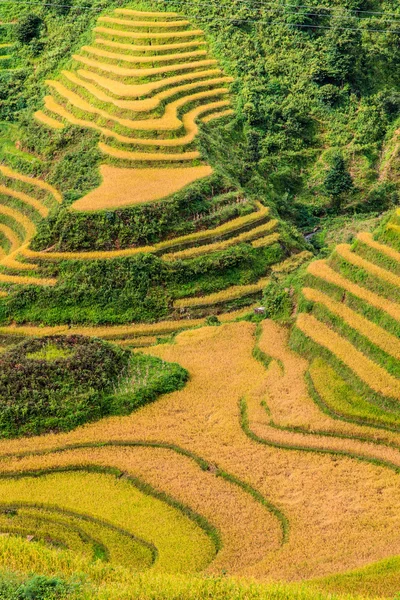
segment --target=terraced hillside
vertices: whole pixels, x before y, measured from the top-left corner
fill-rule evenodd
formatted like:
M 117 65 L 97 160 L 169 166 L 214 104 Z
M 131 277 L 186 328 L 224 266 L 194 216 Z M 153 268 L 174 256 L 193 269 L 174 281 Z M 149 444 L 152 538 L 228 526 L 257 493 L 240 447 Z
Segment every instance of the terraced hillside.
M 308 394 L 304 376 L 309 363 L 288 349 L 286 329 L 266 320 L 258 333 L 254 324 L 241 322 L 197 329 L 179 334 L 174 344 L 163 344 L 147 350 L 151 355 L 182 364 L 192 376 L 184 389 L 165 396 L 129 416 L 108 418 L 75 431 L 24 439 L 21 451 L 21 439 L 0 442 L 1 481 L 0 490 L 5 516 L 0 517 L 4 530 L 22 537 L 35 530 L 36 544 L 23 554 L 16 539 L 0 538 L 9 565 L 25 572 L 35 555 L 36 567 L 43 573 L 70 573 L 78 569 L 93 573 L 90 561 L 94 551 L 106 570 L 96 576 L 115 583 L 122 574 L 117 565 L 127 566 L 132 570 L 149 570 L 154 579 L 157 572 L 224 574 L 280 580 L 313 579 L 312 589 L 331 585 L 336 591 L 346 589 L 346 577 L 353 581 L 353 590 L 392 594 L 398 584 L 398 570 L 386 571 L 383 559 L 398 554 L 399 500 L 397 473 L 400 467 L 399 431 L 376 431 L 370 427 L 341 422 L 323 414 Z M 333 582 L 327 576 L 366 566 L 379 560 L 370 575 L 359 570 Z M 51 546 L 58 543 L 65 548 L 56 560 Z M 271 358 L 267 369 L 259 359 L 260 354 Z M 117 571 L 107 576 L 107 560 Z M 132 580 L 125 575 L 126 586 Z
M 82 47 L 80 53 L 74 55 L 71 70 L 63 71 L 60 79 L 46 81 L 52 95 L 45 97 L 44 109 L 37 112 L 34 117 L 50 128 L 62 129 L 66 123 L 93 129 L 101 134 L 100 149 L 105 158 L 110 160 L 101 169 L 102 185 L 76 202 L 71 208 L 82 211 L 106 209 L 161 199 L 177 191 L 192 182 L 211 173 L 211 167 L 201 164 L 199 152 L 193 144 L 198 130 L 197 121 L 206 118 L 208 122 L 212 119 L 232 114 L 228 97 L 230 78 L 223 75 L 215 60 L 209 56 L 202 32 L 176 13 L 143 12 L 127 9 L 117 9 L 108 15 L 100 17 L 95 28 L 93 43 Z
M 43 108 L 34 113 L 41 135 L 53 135 L 55 140 L 69 139 L 71 132 L 92 130 L 99 135 L 101 185 L 70 203 L 52 186 L 39 179 L 35 182 L 15 173 L 4 182 L 9 212 L 4 228 L 15 222 L 13 241 L 6 244 L 7 257 L 3 261 L 4 273 L 0 286 L 3 292 L 16 291 L 6 309 L 11 321 L 48 324 L 126 323 L 132 321 L 189 318 L 193 319 L 249 305 L 260 296 L 277 263 L 289 271 L 310 257 L 303 243 L 282 232 L 280 224 L 266 205 L 255 197 L 248 197 L 202 160 L 196 142 L 199 125 L 233 115 L 228 87 L 233 78 L 225 76 L 209 53 L 203 32 L 177 13 L 147 12 L 119 8 L 98 18 L 91 44 L 83 46 L 57 78 L 45 80 L 50 94 L 45 97 Z M 21 187 L 20 200 L 23 186 L 51 193 L 61 206 L 48 205 L 30 227 L 21 228 L 26 214 L 19 215 L 14 182 Z M 103 270 L 115 276 L 121 269 L 125 275 L 107 286 L 115 289 L 115 300 L 102 285 L 108 276 L 99 274 Z M 54 288 L 30 291 L 29 315 L 26 311 L 24 283 Z M 118 307 L 121 297 L 117 286 L 131 289 L 122 309 Z M 144 290 L 139 280 L 144 268 L 150 273 Z M 81 315 L 73 299 L 79 288 L 81 296 Z M 76 193 L 66 188 L 64 196 Z
M 55 206 L 62 201 L 61 195 L 51 186 L 40 179 L 25 176 L 5 166 L 0 166 L 0 282 L 6 289 L 8 284 L 15 284 L 55 285 L 56 280 L 43 278 L 37 275 L 37 265 L 21 261 L 19 258 L 25 248 L 29 246 L 30 241 L 35 234 L 37 223 L 44 219 Z
M 385 426 L 395 426 L 399 423 L 400 373 L 399 320 L 400 316 L 399 295 L 400 274 L 399 267 L 398 239 L 397 214 L 375 234 L 359 233 L 353 245 L 339 244 L 329 259 L 314 261 L 308 267 L 303 294 L 307 311 L 299 314 L 292 342 L 295 348 L 315 358 L 312 370 L 318 380 L 322 375 L 325 361 L 327 372 L 330 376 L 332 388 L 337 388 L 336 398 L 327 399 L 330 408 L 352 419 L 363 419 Z M 334 389 L 329 393 L 335 396 Z M 342 394 L 338 393 L 342 386 Z

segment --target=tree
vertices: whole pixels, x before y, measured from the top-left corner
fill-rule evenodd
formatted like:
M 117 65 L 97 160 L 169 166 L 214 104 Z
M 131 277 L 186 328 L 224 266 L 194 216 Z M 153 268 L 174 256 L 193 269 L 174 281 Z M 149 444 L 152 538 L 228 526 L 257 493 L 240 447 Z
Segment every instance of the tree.
M 343 156 L 338 152 L 333 158 L 330 169 L 327 171 L 324 183 L 324 187 L 326 192 L 330 197 L 332 201 L 332 206 L 337 210 L 339 210 L 346 192 L 351 192 L 354 188 L 353 180 L 346 166 Z
M 20 43 L 24 44 L 28 44 L 34 39 L 39 37 L 42 28 L 44 24 L 43 20 L 35 14 L 29 14 L 24 18 L 20 20 L 16 28 L 16 38 Z

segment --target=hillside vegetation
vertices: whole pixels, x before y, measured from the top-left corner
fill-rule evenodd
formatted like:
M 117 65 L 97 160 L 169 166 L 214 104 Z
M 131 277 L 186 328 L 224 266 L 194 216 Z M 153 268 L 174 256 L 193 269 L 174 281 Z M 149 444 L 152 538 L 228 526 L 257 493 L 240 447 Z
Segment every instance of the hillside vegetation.
M 394 0 L 340 0 L 311 4 L 225 0 L 218 3 L 183 0 L 175 3 L 80 0 L 33 4 L 11 1 L 0 5 L 0 597 L 7 600 L 71 598 L 197 600 L 205 599 L 334 600 L 398 599 L 400 587 L 400 218 L 398 193 L 400 93 L 400 10 Z

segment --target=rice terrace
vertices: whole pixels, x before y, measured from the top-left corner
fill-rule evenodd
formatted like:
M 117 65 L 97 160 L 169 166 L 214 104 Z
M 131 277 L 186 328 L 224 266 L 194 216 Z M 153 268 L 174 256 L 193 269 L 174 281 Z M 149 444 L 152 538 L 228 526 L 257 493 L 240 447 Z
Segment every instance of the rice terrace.
M 400 7 L 397 0 L 202 0 L 0 0 L 0 598 L 6 600 L 240 600 L 400 600 Z

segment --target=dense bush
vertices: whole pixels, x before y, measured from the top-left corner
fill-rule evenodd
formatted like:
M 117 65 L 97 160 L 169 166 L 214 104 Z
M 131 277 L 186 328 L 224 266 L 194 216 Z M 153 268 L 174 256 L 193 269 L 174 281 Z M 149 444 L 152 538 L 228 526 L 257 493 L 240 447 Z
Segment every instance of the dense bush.
M 39 36 L 44 24 L 43 20 L 38 16 L 34 14 L 28 14 L 19 21 L 16 27 L 16 38 L 20 43 L 25 44 L 30 42 Z
M 52 336 L 28 340 L 4 352 L 0 359 L 0 437 L 11 437 L 44 433 L 48 431 L 60 431 L 69 430 L 88 421 L 98 419 L 106 415 L 128 414 L 136 408 L 154 400 L 161 394 L 170 392 L 183 387 L 188 377 L 188 372 L 177 364 L 165 362 L 158 358 L 128 351 L 98 339 L 75 335 L 67 336 Z
M 128 365 L 130 353 L 99 340 L 76 336 L 54 336 L 25 341 L 2 354 L 0 358 L 0 437 L 10 437 L 18 435 L 37 434 L 47 431 L 68 430 L 90 420 L 97 419 L 108 412 L 106 398 L 111 392 Z

